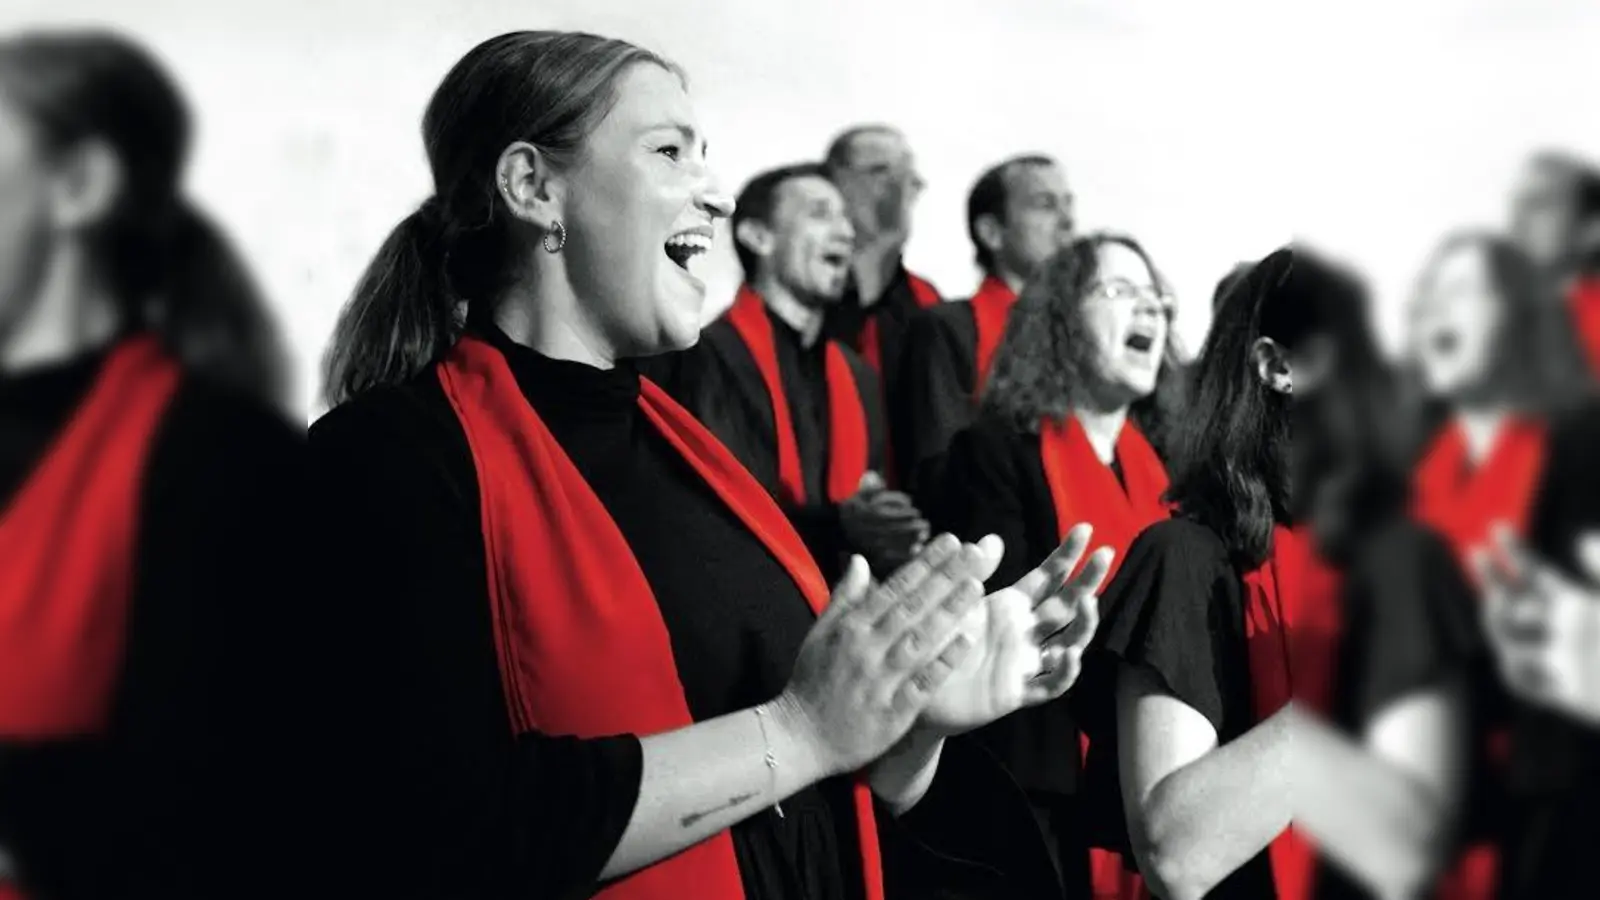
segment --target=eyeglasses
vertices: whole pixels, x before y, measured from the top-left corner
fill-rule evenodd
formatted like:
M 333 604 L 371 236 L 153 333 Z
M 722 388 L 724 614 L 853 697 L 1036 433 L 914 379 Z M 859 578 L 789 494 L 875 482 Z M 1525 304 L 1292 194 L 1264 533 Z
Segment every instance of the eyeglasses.
M 1109 282 L 1103 282 L 1096 285 L 1091 289 L 1091 296 L 1114 302 L 1132 302 L 1138 300 L 1149 300 L 1168 308 L 1172 307 L 1172 299 L 1158 287 L 1137 285 L 1126 281 L 1116 280 Z

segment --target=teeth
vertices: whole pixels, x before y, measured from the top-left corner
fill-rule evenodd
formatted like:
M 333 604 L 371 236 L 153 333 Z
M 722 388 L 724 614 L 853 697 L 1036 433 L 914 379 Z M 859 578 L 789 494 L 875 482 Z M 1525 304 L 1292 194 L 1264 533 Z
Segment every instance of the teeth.
M 696 234 L 681 234 L 674 236 L 667 241 L 667 245 L 703 252 L 709 251 L 711 244 L 711 239 L 705 236 Z

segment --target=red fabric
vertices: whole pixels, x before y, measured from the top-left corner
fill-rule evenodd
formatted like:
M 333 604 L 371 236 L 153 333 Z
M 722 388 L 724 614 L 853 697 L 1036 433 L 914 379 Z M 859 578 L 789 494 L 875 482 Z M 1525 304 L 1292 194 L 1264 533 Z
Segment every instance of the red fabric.
M 1015 292 L 1002 280 L 993 276 L 985 278 L 970 302 L 976 330 L 975 359 L 975 382 L 971 390 L 975 401 L 980 398 L 988 377 L 994 356 L 1002 340 L 1008 318 L 1017 298 Z
M 1569 301 L 1574 323 L 1590 364 L 1592 373 L 1600 378 L 1600 277 L 1588 277 L 1573 285 L 1569 293 Z
M 858 336 L 856 349 L 880 376 L 884 375 L 881 341 L 876 314 L 869 309 L 861 331 Z M 908 271 L 906 275 L 914 300 L 919 309 L 926 309 L 943 301 L 935 287 L 928 281 Z
M 1111 547 L 1116 553 L 1107 581 L 1113 576 L 1129 546 L 1145 527 L 1169 516 L 1162 498 L 1169 484 L 1167 471 L 1151 446 L 1133 423 L 1125 423 L 1114 448 L 1126 482 L 1126 491 L 1111 468 L 1100 460 L 1077 418 L 1069 415 L 1063 423 L 1046 418 L 1040 428 L 1041 459 L 1056 515 L 1059 539 L 1064 540 L 1068 531 L 1083 521 L 1094 526 L 1093 545 Z M 1122 855 L 1098 848 L 1090 848 L 1091 892 L 1101 900 L 1147 900 L 1150 895 L 1141 878 L 1124 866 Z M 1086 761 L 1090 741 L 1083 735 L 1079 749 Z
M 1430 446 L 1413 477 L 1416 517 L 1441 533 L 1450 542 L 1467 573 L 1472 574 L 1468 554 L 1489 542 L 1491 525 L 1504 522 L 1520 537 L 1526 534 L 1546 455 L 1547 427 L 1533 420 L 1514 420 L 1504 425 L 1487 457 L 1475 469 L 1468 457 L 1465 434 L 1459 423 L 1448 424 Z M 1486 843 L 1469 847 L 1440 880 L 1436 900 L 1493 900 L 1497 894 L 1499 855 L 1496 847 Z M 1502 729 L 1487 735 L 1489 764 L 1503 777 L 1509 762 L 1509 733 Z M 1584 330 L 1586 340 L 1595 331 Z
M 132 338 L 112 351 L 78 410 L 0 518 L 0 739 L 28 741 L 96 734 L 107 724 L 121 664 L 132 583 L 138 512 L 143 470 L 154 435 L 180 380 L 180 370 L 151 337 Z
M 1258 722 L 1274 714 L 1293 698 L 1325 712 L 1331 706 L 1337 646 L 1341 627 L 1336 591 L 1337 577 L 1316 558 L 1309 534 L 1279 526 L 1274 531 L 1271 558 L 1244 578 L 1246 641 L 1255 712 Z M 1290 828 L 1273 841 L 1268 850 L 1279 900 L 1309 900 L 1316 858 L 1311 844 Z
M 482 492 L 482 517 L 497 654 L 513 729 L 591 737 L 621 733 L 656 734 L 692 724 L 665 625 L 650 587 L 615 522 L 521 393 L 504 357 L 484 341 L 462 338 L 436 371 L 470 443 Z M 787 570 L 815 611 L 821 612 L 829 599 L 828 587 L 796 532 L 768 494 L 718 440 L 655 385 L 644 380 L 639 403 L 643 414 Z M 742 884 L 731 839 L 727 831 L 617 881 L 595 896 L 609 900 L 676 900 L 688 893 L 707 900 L 743 900 Z M 857 826 L 868 900 L 884 900 L 871 793 L 858 781 L 855 791 Z M 627 660 L 626 665 L 596 665 L 595 660 Z
M 785 499 L 796 505 L 805 505 L 807 497 L 795 430 L 783 384 L 771 323 L 760 295 L 747 285 L 741 286 L 728 319 L 749 350 L 763 378 L 774 414 L 780 486 Z M 830 340 L 825 345 L 825 372 L 829 410 L 829 441 L 827 483 L 828 501 L 837 504 L 855 495 L 868 466 L 870 441 L 861 393 L 842 347 Z

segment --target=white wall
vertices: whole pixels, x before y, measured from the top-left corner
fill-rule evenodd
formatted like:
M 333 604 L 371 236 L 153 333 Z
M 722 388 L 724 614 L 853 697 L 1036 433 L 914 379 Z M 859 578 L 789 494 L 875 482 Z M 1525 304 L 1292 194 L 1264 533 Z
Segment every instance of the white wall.
M 253 258 L 301 358 L 301 400 L 310 409 L 317 358 L 339 307 L 386 230 L 430 191 L 417 130 L 429 93 L 455 59 L 482 38 L 517 28 L 579 28 L 636 39 L 687 67 L 717 166 L 731 189 L 762 167 L 818 155 L 838 128 L 859 120 L 894 121 L 909 133 L 931 185 L 918 212 L 909 263 L 954 296 L 975 283 L 962 217 L 965 192 L 982 167 L 1014 151 L 1045 150 L 1065 160 L 1087 225 L 1126 229 L 1142 237 L 1180 289 L 1182 334 L 1194 345 L 1204 335 L 1212 284 L 1233 262 L 1262 254 L 1295 234 L 1315 240 L 1369 271 L 1380 292 L 1383 321 L 1392 325 L 1417 262 L 1440 233 L 1456 224 L 1500 222 L 1510 176 L 1525 151 L 1551 143 L 1600 154 L 1600 4 L 1585 0 L 1349 0 L 1314 4 L 1243 0 L 805 0 L 535 0 L 7 0 L 0 27 L 67 22 L 112 22 L 153 43 L 183 78 L 202 120 L 191 190 L 226 222 Z M 717 292 L 731 300 L 735 268 L 729 251 Z

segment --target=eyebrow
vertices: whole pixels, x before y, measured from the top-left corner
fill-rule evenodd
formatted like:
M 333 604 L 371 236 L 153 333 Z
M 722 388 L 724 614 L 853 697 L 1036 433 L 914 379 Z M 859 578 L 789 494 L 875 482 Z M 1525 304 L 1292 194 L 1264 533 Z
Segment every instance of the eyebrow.
M 691 145 L 698 145 L 702 155 L 708 151 L 709 143 L 697 133 L 694 127 L 686 123 L 675 121 L 667 121 L 654 124 L 644 129 L 644 133 L 666 130 L 670 130 L 678 132 L 685 142 Z

